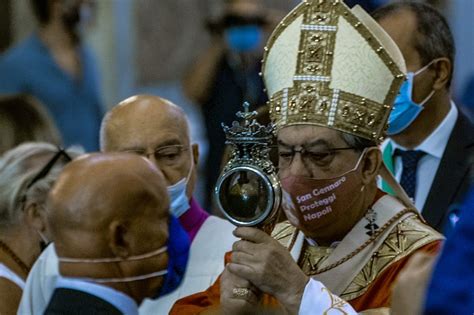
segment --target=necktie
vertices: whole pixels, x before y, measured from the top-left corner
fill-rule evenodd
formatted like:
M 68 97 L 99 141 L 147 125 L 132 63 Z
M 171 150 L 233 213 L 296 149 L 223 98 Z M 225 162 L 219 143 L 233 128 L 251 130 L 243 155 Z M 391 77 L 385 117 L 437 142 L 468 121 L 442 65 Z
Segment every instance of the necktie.
M 419 160 L 423 157 L 426 153 L 422 151 L 413 150 L 403 151 L 405 150 L 395 149 L 395 156 L 399 156 L 402 158 L 402 162 L 403 168 L 400 183 L 403 188 L 411 199 L 414 201 L 417 182 L 416 174 Z

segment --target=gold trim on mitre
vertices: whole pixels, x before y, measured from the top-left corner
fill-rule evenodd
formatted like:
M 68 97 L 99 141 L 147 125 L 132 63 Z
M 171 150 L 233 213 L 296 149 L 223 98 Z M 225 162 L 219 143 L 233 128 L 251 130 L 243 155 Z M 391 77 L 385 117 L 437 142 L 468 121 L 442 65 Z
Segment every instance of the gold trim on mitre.
M 379 142 L 384 139 L 387 120 L 394 101 L 405 76 L 406 70 L 404 59 L 399 49 L 386 32 L 361 8 L 357 6 L 351 10 L 340 0 L 305 0 L 287 15 L 274 30 L 265 49 L 262 72 L 268 95 L 270 99 L 270 116 L 278 129 L 290 125 L 309 124 L 327 127 Z

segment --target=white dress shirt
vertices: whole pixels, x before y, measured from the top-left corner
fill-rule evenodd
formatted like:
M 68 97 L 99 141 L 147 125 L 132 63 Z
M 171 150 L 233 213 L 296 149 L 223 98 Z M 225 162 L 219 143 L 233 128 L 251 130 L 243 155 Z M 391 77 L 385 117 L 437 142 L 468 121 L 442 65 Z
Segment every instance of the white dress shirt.
M 23 290 L 25 285 L 25 281 L 18 276 L 18 275 L 5 265 L 1 263 L 0 264 L 0 277 L 3 278 L 7 279 L 14 283 Z
M 421 212 L 424 206 L 432 185 L 446 147 L 450 136 L 458 117 L 458 110 L 453 102 L 451 102 L 451 108 L 447 115 L 438 127 L 419 145 L 412 150 L 420 150 L 426 153 L 420 160 L 418 164 L 416 177 L 417 181 L 415 192 L 415 207 Z M 394 174 L 398 182 L 400 182 L 403 169 L 402 160 L 400 156 L 394 156 Z M 397 148 L 404 151 L 408 150 L 390 139 L 389 139 L 383 148 L 389 143 L 391 143 L 392 149 L 392 158 L 394 153 Z
M 21 301 L 18 310 L 18 315 L 38 315 L 43 314 L 51 298 L 56 285 L 56 281 L 59 276 L 58 259 L 55 251 L 54 244 L 50 244 L 41 254 L 36 261 L 29 273 L 23 292 Z
M 71 289 L 84 292 L 95 296 L 109 303 L 118 309 L 122 314 L 131 315 L 138 315 L 138 307 L 136 303 L 132 298 L 125 294 L 112 288 L 94 283 L 72 278 L 67 278 L 59 276 L 56 283 L 56 288 L 62 288 Z

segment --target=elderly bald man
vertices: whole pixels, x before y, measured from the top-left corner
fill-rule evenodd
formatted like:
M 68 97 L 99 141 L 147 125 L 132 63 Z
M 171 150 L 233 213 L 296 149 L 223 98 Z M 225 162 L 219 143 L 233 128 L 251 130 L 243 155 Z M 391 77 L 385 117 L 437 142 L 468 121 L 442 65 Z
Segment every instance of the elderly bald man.
M 169 214 L 169 200 L 163 175 L 154 165 L 145 159 L 129 154 L 92 154 L 72 162 L 63 171 L 48 197 L 48 223 L 51 229 L 59 261 L 60 276 L 57 280 L 54 293 L 44 314 L 128 314 L 138 314 L 138 305 L 147 297 L 156 298 L 176 288 L 183 276 L 188 256 L 189 246 L 189 239 L 184 230 L 173 216 Z
M 184 112 L 180 107 L 165 99 L 156 96 L 146 95 L 137 95 L 129 98 L 121 102 L 108 113 L 104 119 L 101 130 L 101 149 L 106 152 L 130 152 L 147 158 L 155 164 L 163 173 L 168 185 L 168 191 L 171 201 L 170 210 L 179 220 L 189 235 L 192 242 L 188 269 L 182 286 L 174 293 L 156 302 L 145 301 L 140 309 L 140 314 L 167 314 L 176 300 L 182 297 L 204 290 L 215 281 L 224 267 L 222 259 L 226 251 L 230 250 L 236 238 L 232 234 L 234 226 L 227 221 L 214 216 L 209 216 L 198 204 L 192 196 L 197 178 L 197 167 L 199 155 L 198 145 L 191 143 L 188 121 Z
M 146 300 L 140 308 L 140 314 L 167 314 L 176 300 L 203 290 L 210 286 L 224 269 L 222 258 L 236 240 L 232 233 L 234 226 L 225 220 L 207 214 L 192 197 L 197 177 L 197 166 L 199 155 L 198 145 L 191 143 L 187 118 L 182 109 L 169 101 L 156 96 L 138 95 L 124 100 L 107 113 L 103 121 L 101 131 L 101 150 L 107 152 L 129 152 L 146 157 L 161 170 L 168 186 L 167 188 L 171 203 L 170 210 L 179 220 L 191 239 L 190 258 L 184 281 L 179 289 L 155 302 Z M 56 253 L 53 246 L 49 246 L 39 258 L 30 272 L 20 305 L 20 314 L 41 314 L 50 298 L 55 279 L 58 273 Z

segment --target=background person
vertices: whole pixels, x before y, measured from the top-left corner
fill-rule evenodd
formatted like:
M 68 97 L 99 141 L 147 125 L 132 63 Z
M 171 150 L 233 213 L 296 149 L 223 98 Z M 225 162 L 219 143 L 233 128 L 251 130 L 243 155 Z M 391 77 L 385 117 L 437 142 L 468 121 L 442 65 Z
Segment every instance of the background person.
M 54 123 L 45 108 L 36 100 L 33 97 L 25 95 L 13 95 L 9 96 L 0 97 L 0 155 L 6 151 L 11 149 L 25 142 L 48 142 L 56 145 L 60 145 L 62 141 L 59 133 Z
M 208 156 L 205 169 L 206 177 L 206 199 L 205 208 L 211 208 L 213 188 L 221 171 L 220 164 L 224 153 L 225 143 L 225 135 L 222 130 L 221 123 L 229 125 L 235 120 L 235 113 L 241 110 L 244 101 L 249 101 L 252 110 L 266 103 L 267 98 L 263 90 L 263 83 L 259 75 L 264 42 L 268 34 L 268 28 L 271 24 L 270 18 L 261 1 L 243 0 L 226 1 L 224 13 L 221 17 L 208 23 L 212 38 L 209 48 L 195 61 L 194 65 L 184 78 L 184 89 L 187 96 L 196 104 L 200 105 L 204 119 L 209 145 Z
M 90 0 L 30 0 L 33 11 L 39 23 L 38 29 L 29 37 L 4 53 L 0 58 L 0 94 L 27 93 L 38 99 L 48 110 L 57 126 L 66 146 L 80 144 L 88 151 L 98 151 L 98 133 L 103 110 L 101 105 L 99 72 L 94 55 L 82 40 L 82 33 L 90 22 L 93 12 L 94 2 Z
M 429 224 L 439 231 L 447 231 L 459 215 L 459 206 L 469 186 L 469 173 L 473 166 L 468 157 L 473 154 L 474 142 L 474 126 L 452 100 L 450 89 L 453 75 L 455 48 L 452 33 L 446 20 L 439 12 L 429 5 L 412 1 L 389 4 L 374 12 L 373 16 L 393 39 L 400 49 L 406 62 L 408 73 L 408 79 L 401 90 L 389 119 L 388 134 L 391 138 L 384 144 L 384 160 Z
M 50 240 L 50 236 L 45 217 L 45 205 L 47 194 L 64 165 L 73 158 L 78 156 L 78 152 L 58 150 L 54 145 L 45 143 L 26 143 L 6 152 L 0 159 L 0 289 L 2 296 L 0 303 L 0 313 L 12 314 L 17 312 L 18 307 L 27 276 L 33 263 Z

